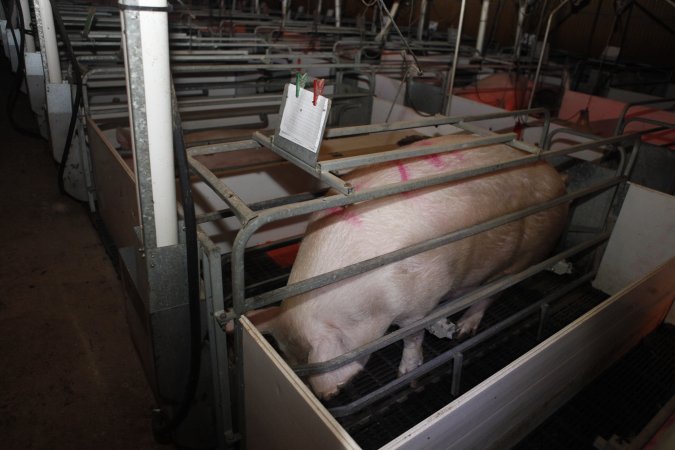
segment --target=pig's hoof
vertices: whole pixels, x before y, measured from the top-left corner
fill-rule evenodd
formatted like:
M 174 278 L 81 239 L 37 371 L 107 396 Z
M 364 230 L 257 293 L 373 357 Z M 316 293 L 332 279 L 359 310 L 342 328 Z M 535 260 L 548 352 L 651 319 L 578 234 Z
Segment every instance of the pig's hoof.
M 459 321 L 457 325 L 456 336 L 459 338 L 475 335 L 479 325 L 482 319 L 482 314 L 480 315 L 473 315 L 468 317 L 464 317 Z

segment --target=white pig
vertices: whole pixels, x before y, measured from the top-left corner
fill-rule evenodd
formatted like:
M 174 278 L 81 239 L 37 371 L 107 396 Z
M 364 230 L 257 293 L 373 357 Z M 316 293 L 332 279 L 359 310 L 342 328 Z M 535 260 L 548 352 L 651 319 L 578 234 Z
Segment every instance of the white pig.
M 261 329 L 272 333 L 290 364 L 324 362 L 381 337 L 391 325 L 405 326 L 424 317 L 445 297 L 457 295 L 503 275 L 517 272 L 544 258 L 555 243 L 565 224 L 567 204 L 540 213 L 313 291 L 284 300 L 271 320 L 268 312 Z M 312 214 L 288 282 L 293 283 L 380 255 L 558 197 L 566 191 L 560 175 L 547 163 L 539 162 L 522 167 L 504 170 L 492 174 Z M 404 160 L 355 170 L 344 177 L 357 191 L 448 171 L 469 169 L 522 157 L 524 153 L 504 145 L 495 145 L 431 156 Z M 329 372 L 310 376 L 308 380 L 316 395 L 326 400 L 338 393 L 341 387 L 364 367 L 367 357 Z M 422 343 L 424 330 L 405 339 L 399 375 L 409 372 L 422 364 Z M 490 301 L 483 301 L 468 310 L 458 325 L 461 334 L 474 333 Z M 455 135 L 421 141 L 412 145 L 424 146 L 467 141 L 476 138 Z

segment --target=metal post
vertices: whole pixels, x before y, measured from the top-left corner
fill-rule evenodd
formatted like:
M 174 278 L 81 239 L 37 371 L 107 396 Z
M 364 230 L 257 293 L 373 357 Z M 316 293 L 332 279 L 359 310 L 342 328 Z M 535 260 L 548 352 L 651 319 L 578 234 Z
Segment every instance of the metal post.
M 523 30 L 524 18 L 525 20 L 527 5 L 527 0 L 520 0 L 520 4 L 518 12 L 517 25 L 514 46 L 514 59 L 518 60 L 520 56 L 520 52 Z
M 462 0 L 458 27 L 451 71 L 450 76 L 446 78 L 446 85 L 449 80 L 449 85 L 444 86 L 443 94 L 446 95 L 445 115 L 451 115 L 452 93 L 454 87 L 455 77 L 459 54 L 462 31 L 465 12 L 466 0 Z
M 62 83 L 61 69 L 52 8 L 49 0 L 37 0 L 36 5 L 36 21 L 43 23 L 38 32 L 41 36 L 44 45 L 43 50 L 43 59 L 46 66 L 47 82 L 57 84 Z
M 28 30 L 31 20 L 30 13 L 29 4 L 28 0 L 20 0 L 22 12 L 24 27 Z M 36 50 L 33 36 L 25 32 L 25 53 L 32 53 Z
M 427 12 L 428 0 L 422 0 L 420 5 L 420 9 L 418 19 L 417 40 L 420 41 L 423 39 L 423 35 L 425 27 L 426 17 Z M 488 1 L 490 0 L 483 0 Z
M 533 100 L 539 78 L 544 57 L 549 34 L 553 18 L 561 8 L 567 4 L 570 0 L 564 0 L 561 4 L 554 8 L 549 17 L 543 40 L 536 72 L 535 77 L 533 81 L 532 88 L 528 104 L 528 108 L 532 107 Z
M 178 244 L 178 234 L 172 133 L 171 86 L 169 63 L 167 0 L 120 0 L 121 18 L 124 53 L 134 154 L 134 164 L 138 186 L 138 196 L 145 249 Z
M 335 0 L 335 26 L 340 28 L 341 24 L 341 0 Z
M 477 53 L 481 55 L 484 53 L 484 44 L 485 34 L 487 26 L 488 14 L 489 12 L 490 0 L 483 0 L 482 4 L 478 31 L 477 35 L 476 48 Z

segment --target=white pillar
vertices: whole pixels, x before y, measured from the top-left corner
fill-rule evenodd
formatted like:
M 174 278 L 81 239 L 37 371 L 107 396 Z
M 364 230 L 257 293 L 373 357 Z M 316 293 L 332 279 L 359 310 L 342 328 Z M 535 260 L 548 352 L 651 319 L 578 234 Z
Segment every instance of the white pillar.
M 482 55 L 484 52 L 484 42 L 487 25 L 488 16 L 490 3 L 490 0 L 483 0 L 482 5 L 481 11 L 478 31 L 476 45 L 476 49 L 478 53 Z
M 120 0 L 120 5 L 127 8 L 121 11 L 124 51 L 132 135 L 134 146 L 134 163 L 139 193 L 139 206 L 142 220 L 144 239 L 154 236 L 156 242 L 145 242 L 146 247 L 160 247 L 178 244 L 178 234 L 172 130 L 171 93 L 167 7 L 167 0 Z M 134 7 L 165 9 L 156 11 L 138 11 Z
M 341 24 L 341 0 L 335 0 L 335 26 L 340 28 Z
M 47 60 L 48 80 L 49 83 L 59 84 L 62 82 L 61 69 L 53 15 L 50 0 L 36 0 L 39 4 L 42 26 L 42 31 L 44 38 L 44 53 Z
M 518 60 L 520 56 L 520 52 L 523 30 L 523 26 L 527 8 L 527 1 L 523 0 L 520 0 L 520 5 L 518 13 L 516 33 L 514 45 L 514 58 Z
M 30 15 L 29 3 L 28 0 L 21 0 L 20 2 L 22 11 L 24 27 L 25 29 L 29 29 L 31 20 Z M 35 52 L 35 45 L 33 36 L 25 33 L 25 52 L 30 53 Z
M 421 41 L 423 37 L 424 27 L 426 21 L 426 17 L 428 2 L 428 0 L 422 0 L 420 5 L 420 9 L 418 19 L 417 40 Z

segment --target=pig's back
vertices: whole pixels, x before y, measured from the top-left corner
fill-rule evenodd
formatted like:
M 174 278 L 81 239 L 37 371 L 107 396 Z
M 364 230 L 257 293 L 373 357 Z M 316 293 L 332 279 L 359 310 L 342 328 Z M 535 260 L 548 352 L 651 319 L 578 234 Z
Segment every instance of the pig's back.
M 529 165 L 422 190 L 318 213 L 311 218 L 289 281 L 295 282 L 464 228 L 563 195 L 565 187 L 558 173 L 546 163 L 540 162 Z M 555 242 L 564 225 L 567 206 L 556 208 L 407 259 L 336 285 L 317 290 L 291 300 L 293 304 L 328 296 L 346 298 L 392 291 L 392 285 L 397 285 L 392 302 L 390 315 L 398 317 L 409 315 L 403 303 L 408 296 L 423 297 L 421 309 L 431 309 L 445 292 L 478 285 L 501 274 L 518 271 L 544 256 Z M 383 164 L 375 167 L 359 169 L 344 177 L 357 191 L 454 170 L 464 170 L 510 160 L 524 156 L 522 152 L 503 145 L 498 145 Z M 413 145 L 435 145 L 441 142 L 457 142 L 473 139 L 466 136 L 448 136 L 419 142 Z M 418 307 L 410 306 L 417 313 Z

